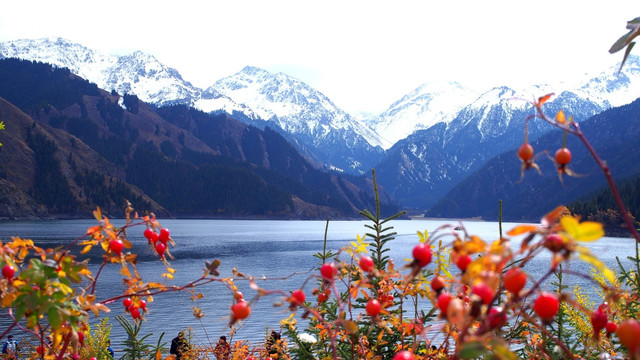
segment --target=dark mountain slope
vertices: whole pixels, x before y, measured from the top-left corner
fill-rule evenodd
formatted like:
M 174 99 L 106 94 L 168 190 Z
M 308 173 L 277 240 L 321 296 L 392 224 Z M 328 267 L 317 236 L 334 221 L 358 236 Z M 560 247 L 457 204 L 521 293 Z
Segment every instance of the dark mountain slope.
M 52 216 L 85 216 L 98 205 L 119 215 L 125 199 L 130 200 L 138 211 L 153 211 L 160 215 L 189 216 L 294 217 L 354 217 L 360 209 L 374 207 L 373 198 L 355 182 L 317 171 L 302 158 L 291 145 L 275 132 L 253 128 L 225 116 L 217 117 L 200 113 L 189 115 L 192 110 L 182 107 L 158 111 L 134 97 L 105 92 L 62 69 L 56 69 L 48 65 L 12 59 L 0 60 L 0 96 L 5 96 L 21 106 L 20 110 L 5 102 L 8 112 L 20 114 L 2 116 L 8 129 L 0 133 L 0 141 L 7 143 L 3 150 L 11 151 L 6 159 L 1 159 L 3 166 L 19 163 L 21 168 L 7 168 L 1 175 L 5 189 L 15 186 Z M 0 216 L 14 217 L 9 213 Z
M 574 155 L 569 167 L 582 176 L 577 177 L 563 176 L 564 184 L 560 182 L 553 162 L 546 155 L 541 154 L 536 161 L 542 170 L 541 176 L 532 170 L 526 172 L 523 181 L 519 182 L 520 176 L 520 162 L 514 149 L 493 158 L 483 167 L 470 176 L 447 194 L 444 199 L 427 212 L 427 216 L 464 218 L 471 217 L 480 217 L 494 221 L 498 216 L 498 200 L 503 199 L 503 220 L 529 220 L 536 221 L 544 214 L 560 204 L 566 204 L 596 189 L 606 185 L 604 176 L 583 144 L 574 136 L 568 135 L 567 146 Z M 581 123 L 582 130 L 601 158 L 605 159 L 613 174 L 618 180 L 640 173 L 640 153 L 637 148 L 640 141 L 640 99 L 628 105 L 608 110 Z M 536 153 L 547 149 L 552 156 L 562 143 L 562 131 L 555 130 L 532 143 Z

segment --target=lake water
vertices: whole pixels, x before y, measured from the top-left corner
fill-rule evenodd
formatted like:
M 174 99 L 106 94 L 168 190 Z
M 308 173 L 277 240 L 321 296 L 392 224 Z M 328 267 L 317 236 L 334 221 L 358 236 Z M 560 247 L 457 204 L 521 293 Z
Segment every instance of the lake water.
M 202 275 L 206 260 L 221 259 L 221 277 L 231 276 L 234 267 L 243 273 L 258 278 L 266 277 L 267 281 L 258 280 L 259 285 L 267 289 L 293 290 L 301 287 L 315 271 L 320 261 L 312 255 L 322 251 L 326 221 L 218 220 L 161 220 L 161 224 L 171 230 L 171 235 L 178 245 L 170 250 L 176 258 L 170 262 L 177 271 L 170 285 L 181 285 Z M 148 342 L 155 344 L 160 333 L 166 332 L 164 340 L 168 342 L 181 330 L 191 327 L 196 342 L 205 344 L 216 341 L 220 335 L 228 335 L 229 309 L 232 303 L 232 293 L 222 284 L 216 282 L 197 289 L 205 296 L 196 304 L 206 314 L 201 323 L 193 317 L 190 295 L 185 293 L 169 293 L 156 296 L 151 304 L 141 334 L 153 333 Z M 52 247 L 66 243 L 85 233 L 87 228 L 96 224 L 94 220 L 66 220 L 62 221 L 16 222 L 0 222 L 0 240 L 7 241 L 12 235 L 33 239 L 39 247 Z M 234 339 L 261 342 L 272 328 L 279 328 L 279 322 L 290 314 L 285 307 L 273 307 L 282 297 L 270 296 L 261 299 L 252 306 L 252 316 L 239 327 Z M 458 224 L 451 221 L 417 220 L 399 220 L 390 223 L 398 234 L 389 244 L 391 250 L 388 254 L 399 265 L 410 257 L 412 248 L 419 241 L 415 231 L 433 231 L 442 224 Z M 164 270 L 164 265 L 152 254 L 142 234 L 144 227 L 133 227 L 128 234 L 134 246 L 133 251 L 140 254 L 138 268 L 145 281 L 163 281 L 159 276 Z M 329 223 L 327 249 L 336 251 L 356 240 L 356 234 L 364 235 L 366 221 L 333 221 Z M 611 267 L 616 269 L 615 256 L 625 257 L 634 253 L 634 241 L 626 238 L 604 238 L 588 245 L 597 256 Z M 101 300 L 123 293 L 123 288 L 117 265 L 109 265 L 100 276 L 97 293 Z M 478 235 L 488 243 L 499 237 L 498 224 L 491 222 L 464 222 L 468 233 Z M 525 268 L 534 276 L 541 275 L 549 266 L 550 258 L 546 252 Z M 126 335 L 118 323 L 111 318 L 113 348 L 119 349 Z M 247 281 L 239 281 L 238 285 L 247 300 L 255 296 L 255 291 L 250 289 Z M 110 306 L 112 312 L 106 316 L 111 317 L 125 313 L 119 300 Z M 571 263 L 572 270 L 589 272 L 583 262 L 576 260 Z M 588 289 L 593 287 L 581 278 L 572 278 L 571 282 Z M 94 273 L 101 260 L 97 252 L 91 262 Z M 303 287 L 310 299 L 310 290 L 317 284 L 312 280 Z M 502 223 L 505 233 L 516 224 Z M 0 318 L 0 326 L 6 327 L 6 318 Z M 519 246 L 519 239 L 512 239 L 514 248 Z M 425 299 L 422 304 L 426 310 L 431 307 Z M 117 226 L 123 223 L 114 221 Z

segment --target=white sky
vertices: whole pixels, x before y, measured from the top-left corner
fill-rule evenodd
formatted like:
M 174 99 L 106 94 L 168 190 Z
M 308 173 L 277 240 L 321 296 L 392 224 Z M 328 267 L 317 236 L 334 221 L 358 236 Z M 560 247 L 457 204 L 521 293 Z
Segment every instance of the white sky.
M 393 102 L 423 83 L 435 80 L 453 80 L 482 89 L 497 85 L 516 86 L 573 79 L 585 73 L 603 71 L 621 60 L 622 52 L 611 56 L 607 50 L 625 31 L 626 22 L 640 15 L 640 1 L 601 0 L 597 1 L 549 0 L 522 1 L 514 0 L 365 1 L 347 0 L 334 1 L 200 0 L 168 1 L 114 0 L 97 2 L 84 0 L 3 1 L 0 13 L 0 41 L 25 38 L 62 37 L 108 54 L 121 55 L 139 50 L 153 55 L 166 65 L 176 68 L 186 80 L 200 87 L 207 87 L 220 78 L 236 73 L 247 64 L 294 76 L 322 92 L 341 108 L 351 112 L 382 112 Z

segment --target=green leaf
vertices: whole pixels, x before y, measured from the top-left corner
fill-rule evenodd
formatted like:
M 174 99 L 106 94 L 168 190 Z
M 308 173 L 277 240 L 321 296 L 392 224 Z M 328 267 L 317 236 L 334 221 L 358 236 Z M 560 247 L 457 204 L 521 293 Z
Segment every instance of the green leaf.
M 481 343 L 477 341 L 469 342 L 464 344 L 458 355 L 460 359 L 475 359 L 486 354 L 487 354 L 487 350 L 485 346 Z
M 60 312 L 59 314 L 58 310 L 55 306 L 50 308 L 48 312 L 48 316 L 49 322 L 53 328 L 53 329 L 57 329 L 60 327 L 61 323 Z

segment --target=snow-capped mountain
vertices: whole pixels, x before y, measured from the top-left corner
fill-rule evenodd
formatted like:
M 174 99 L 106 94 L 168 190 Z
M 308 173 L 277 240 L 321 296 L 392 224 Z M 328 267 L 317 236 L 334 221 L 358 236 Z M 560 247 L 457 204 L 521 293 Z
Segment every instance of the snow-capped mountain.
M 310 87 L 301 81 L 282 73 L 274 74 L 259 68 L 247 66 L 234 75 L 218 80 L 215 84 L 204 91 L 203 98 L 195 104 L 200 108 L 208 108 L 208 102 L 221 95 L 247 107 L 261 119 L 267 120 L 267 123 L 276 125 L 287 133 L 292 134 L 303 147 L 313 149 L 316 156 L 324 163 L 337 168 L 354 171 L 365 171 L 378 161 L 383 151 L 380 147 L 382 143 L 378 135 L 364 123 L 335 106 L 326 96 Z M 342 156 L 338 152 L 344 152 Z
M 74 73 L 96 84 L 101 88 L 123 94 L 135 94 L 143 101 L 157 105 L 186 104 L 207 112 L 222 111 L 232 114 L 238 114 L 255 125 L 262 120 L 283 130 L 305 155 L 328 167 L 358 173 L 366 171 L 378 162 L 382 154 L 382 140 L 369 126 L 335 106 L 327 97 L 298 80 L 283 74 L 271 74 L 262 69 L 247 67 L 238 73 L 220 80 L 205 91 L 184 80 L 178 71 L 162 64 L 154 57 L 139 51 L 123 56 L 106 55 L 60 38 L 53 39 L 19 40 L 0 43 L 0 57 L 13 57 L 29 60 L 45 62 L 61 67 L 67 67 Z
M 114 90 L 121 94 L 134 94 L 144 101 L 158 105 L 177 104 L 192 104 L 194 100 L 200 97 L 201 90 L 184 81 L 178 71 L 162 64 L 154 57 L 138 51 L 131 54 L 119 57 L 103 54 L 80 45 L 60 38 L 31 40 L 27 39 L 11 41 L 0 43 L 0 57 L 13 57 L 28 60 L 45 62 L 61 67 L 69 68 L 73 73 L 96 84 L 101 88 L 110 91 Z
M 446 195 L 449 190 L 487 162 L 490 158 L 506 151 L 514 151 L 524 140 L 524 121 L 534 113 L 530 100 L 554 91 L 556 95 L 544 105 L 546 112 L 552 115 L 561 109 L 578 121 L 582 121 L 611 107 L 630 103 L 640 95 L 640 57 L 630 57 L 618 78 L 616 74 L 620 64 L 612 66 L 610 70 L 578 85 L 563 84 L 554 86 L 548 85 L 538 85 L 518 90 L 507 87 L 496 87 L 484 93 L 457 113 L 453 120 L 440 122 L 425 130 L 420 130 L 400 141 L 387 151 L 385 158 L 377 168 L 379 182 L 404 206 L 428 208 Z M 539 119 L 532 119 L 528 125 L 528 137 L 531 142 L 552 129 L 550 125 Z M 560 133 L 558 142 L 562 142 Z
M 376 132 L 386 140 L 387 149 L 398 141 L 405 138 L 415 131 L 429 128 L 437 123 L 449 123 L 462 108 L 475 100 L 480 94 L 476 91 L 465 87 L 456 82 L 429 82 L 420 86 L 394 103 L 384 112 L 370 122 Z

